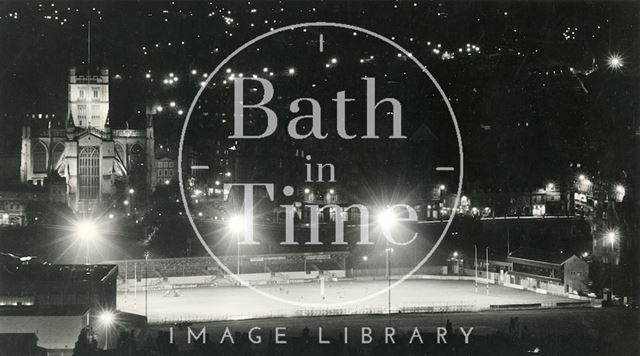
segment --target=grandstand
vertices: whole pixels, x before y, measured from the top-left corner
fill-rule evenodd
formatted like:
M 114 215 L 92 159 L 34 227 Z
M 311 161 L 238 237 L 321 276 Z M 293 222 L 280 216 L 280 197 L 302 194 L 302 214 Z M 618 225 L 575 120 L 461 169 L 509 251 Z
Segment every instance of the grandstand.
M 181 285 L 219 285 L 238 284 L 212 257 L 194 257 L 192 258 L 176 258 L 125 260 L 107 262 L 118 266 L 118 290 L 125 290 L 148 287 L 153 288 L 168 288 Z M 241 255 L 239 259 L 240 277 L 249 283 L 255 284 L 284 283 L 290 280 L 316 279 L 319 275 L 328 275 L 336 277 L 344 277 L 346 270 L 346 259 L 349 253 L 345 251 L 327 252 L 291 253 L 260 255 Z M 238 256 L 219 256 L 222 263 L 235 273 L 237 269 Z

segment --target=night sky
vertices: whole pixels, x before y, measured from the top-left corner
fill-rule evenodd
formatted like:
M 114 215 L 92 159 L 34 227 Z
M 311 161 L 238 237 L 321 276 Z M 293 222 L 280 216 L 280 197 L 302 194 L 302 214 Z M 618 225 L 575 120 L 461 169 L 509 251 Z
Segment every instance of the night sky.
M 501 185 L 535 185 L 577 163 L 593 172 L 613 177 L 630 168 L 632 133 L 638 122 L 638 85 L 638 5 L 631 2 L 573 3 L 418 2 L 406 1 L 382 2 L 277 2 L 267 1 L 245 2 L 101 2 L 3 3 L 0 8 L 0 119 L 3 125 L 0 153 L 18 153 L 21 122 L 27 114 L 49 113 L 63 119 L 67 109 L 66 77 L 70 66 L 84 66 L 87 56 L 87 23 L 91 20 L 91 66 L 109 66 L 111 79 L 111 115 L 113 127 L 142 127 L 145 104 L 164 107 L 156 122 L 158 141 L 173 148 L 186 111 L 207 72 L 243 43 L 274 28 L 307 21 L 332 21 L 361 26 L 391 38 L 428 66 L 451 100 L 461 126 L 470 180 Z M 363 73 L 406 85 L 394 92 L 414 103 L 433 92 L 415 93 L 405 68 L 407 58 L 389 52 L 387 47 L 366 42 L 364 37 L 347 32 L 326 37 L 326 56 L 310 56 L 317 48 L 317 32 L 278 36 L 272 43 L 253 50 L 231 66 L 232 73 L 255 74 L 267 68 L 275 84 L 288 89 L 283 95 L 289 102 L 328 76 L 359 77 L 353 73 Z M 414 107 L 414 119 L 420 111 L 437 118 L 443 108 L 424 102 L 428 108 Z M 335 85 L 326 91 L 313 88 L 329 100 L 335 93 Z M 623 66 L 610 68 L 610 58 L 617 58 Z M 512 173 L 496 178 L 496 172 L 506 169 Z M 223 74 L 211 82 L 223 86 Z M 429 127 L 438 133 L 437 122 Z M 213 115 L 223 114 L 212 106 Z M 348 90 L 356 84 L 345 84 Z

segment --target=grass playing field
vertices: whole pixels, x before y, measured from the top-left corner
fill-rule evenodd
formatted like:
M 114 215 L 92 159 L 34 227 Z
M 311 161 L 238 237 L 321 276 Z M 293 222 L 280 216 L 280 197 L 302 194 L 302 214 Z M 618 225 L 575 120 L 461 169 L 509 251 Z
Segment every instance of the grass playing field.
M 285 303 L 268 298 L 246 287 L 230 287 L 185 288 L 177 291 L 177 296 L 167 296 L 165 290 L 153 290 L 148 293 L 149 322 L 225 320 L 305 315 L 315 315 L 385 313 L 388 307 L 388 297 L 387 292 L 363 302 L 337 307 L 326 307 L 318 306 L 311 308 Z M 494 285 L 489 286 L 488 296 L 485 285 L 479 283 L 476 295 L 473 281 L 417 280 L 408 280 L 391 290 L 391 312 L 401 310 L 405 312 L 417 311 L 416 308 L 435 307 L 435 310 L 464 311 L 484 309 L 492 305 L 540 303 L 544 306 L 552 306 L 556 303 L 570 301 L 566 298 L 540 294 Z M 263 291 L 291 301 L 326 305 L 346 302 L 369 295 L 386 287 L 387 281 L 364 281 L 347 280 L 325 283 L 324 298 L 321 294 L 320 282 L 297 284 L 273 285 L 258 287 Z M 144 313 L 144 292 L 139 290 L 137 294 L 130 292 L 118 294 L 118 309 L 139 314 Z

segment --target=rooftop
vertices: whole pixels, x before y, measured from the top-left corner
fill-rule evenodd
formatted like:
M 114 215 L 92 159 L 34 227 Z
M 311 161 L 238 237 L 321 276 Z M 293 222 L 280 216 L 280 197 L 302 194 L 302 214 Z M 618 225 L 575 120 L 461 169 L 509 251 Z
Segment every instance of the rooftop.
M 51 263 L 35 261 L 24 262 L 19 260 L 3 258 L 0 268 L 0 280 L 4 281 L 23 282 L 49 281 L 47 282 L 63 281 L 67 283 L 74 281 L 101 281 L 110 274 L 116 273 L 116 265 L 108 264 L 92 265 L 49 264 Z
M 509 257 L 514 258 L 527 259 L 527 260 L 543 262 L 560 265 L 561 264 L 571 257 L 571 254 L 556 253 L 554 252 L 528 247 L 521 247 L 516 250 L 510 253 Z
M 50 307 L 34 306 L 6 306 L 0 307 L 0 316 L 81 316 L 86 315 L 90 308 L 86 306 L 78 305 L 65 305 L 63 306 Z

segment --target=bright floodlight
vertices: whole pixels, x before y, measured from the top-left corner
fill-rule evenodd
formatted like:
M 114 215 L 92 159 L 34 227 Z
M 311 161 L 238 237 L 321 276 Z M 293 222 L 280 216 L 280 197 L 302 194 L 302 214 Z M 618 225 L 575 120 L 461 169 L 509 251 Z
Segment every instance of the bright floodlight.
M 459 254 L 457 253 L 459 252 L 455 251 L 453 253 L 453 257 L 457 258 Z
M 81 221 L 76 223 L 75 228 L 76 233 L 79 238 L 86 239 L 90 240 L 94 238 L 98 235 L 98 230 L 97 226 L 94 222 L 89 220 L 84 220 L 86 221 Z
M 547 190 L 553 190 L 555 187 L 553 183 L 548 183 L 547 186 Z
M 244 228 L 244 224 L 243 217 L 238 215 L 234 216 L 232 216 L 228 221 L 228 226 L 231 231 L 235 233 L 243 232 Z
M 379 226 L 384 230 L 388 230 L 394 226 L 396 222 L 396 217 L 394 213 L 391 209 L 387 209 L 379 213 L 377 218 Z
M 625 190 L 624 186 L 620 185 L 617 185 L 615 188 L 616 192 L 621 194 L 625 194 Z
M 608 241 L 613 244 L 615 242 L 616 238 L 617 237 L 615 232 L 613 231 L 609 231 L 606 235 Z
M 619 54 L 611 54 L 607 59 L 607 65 L 609 69 L 615 70 L 619 70 L 624 65 L 624 61 L 621 55 Z
M 582 174 L 581 173 L 578 177 L 578 179 L 581 181 L 583 181 L 587 178 Z
M 363 262 L 364 261 L 367 261 L 368 259 L 368 255 L 367 257 L 366 255 L 362 257 Z
M 115 315 L 114 312 L 110 311 L 103 311 L 103 312 L 99 314 L 98 319 L 101 325 L 106 326 L 110 326 L 114 323 L 115 319 Z
M 445 190 L 446 188 L 446 186 L 444 185 L 440 185 L 439 189 L 441 190 Z

